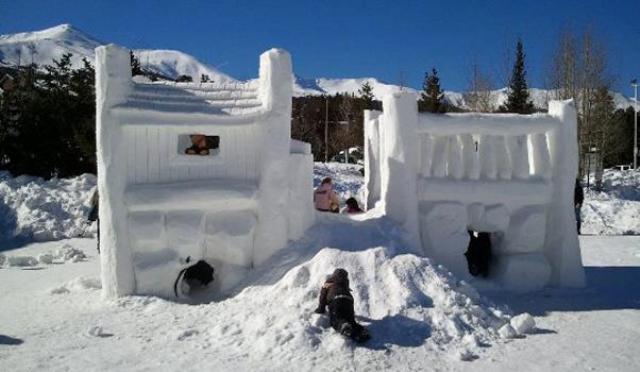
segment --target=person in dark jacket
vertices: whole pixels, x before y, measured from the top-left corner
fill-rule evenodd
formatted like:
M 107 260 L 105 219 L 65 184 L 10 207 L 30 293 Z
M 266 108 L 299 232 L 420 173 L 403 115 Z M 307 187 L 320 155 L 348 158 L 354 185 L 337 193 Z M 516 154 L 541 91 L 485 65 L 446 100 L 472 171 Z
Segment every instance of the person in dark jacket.
M 330 323 L 333 328 L 344 336 L 351 338 L 357 342 L 364 342 L 369 339 L 369 334 L 365 327 L 359 324 L 355 321 L 354 300 L 349 287 L 349 283 L 348 274 L 346 270 L 338 268 L 334 272 L 325 282 L 322 287 L 319 298 L 319 304 L 315 312 L 323 315 L 328 305 Z
M 97 228 L 96 232 L 97 238 L 97 250 L 100 254 L 100 235 L 99 212 L 99 197 L 97 187 L 92 196 L 90 203 L 91 208 L 88 215 L 87 220 L 88 223 L 93 223 L 91 222 L 97 221 Z
M 580 236 L 581 232 L 581 208 L 584 201 L 584 193 L 581 185 L 580 184 L 580 180 L 576 179 L 574 190 L 574 204 L 575 214 L 577 226 L 577 232 Z
M 464 254 L 467 260 L 469 273 L 473 276 L 482 276 L 486 278 L 489 274 L 489 269 L 491 257 L 491 245 L 490 234 L 486 232 L 478 232 L 476 236 L 473 231 L 468 231 L 469 236 L 470 238 L 468 246 L 468 250 Z

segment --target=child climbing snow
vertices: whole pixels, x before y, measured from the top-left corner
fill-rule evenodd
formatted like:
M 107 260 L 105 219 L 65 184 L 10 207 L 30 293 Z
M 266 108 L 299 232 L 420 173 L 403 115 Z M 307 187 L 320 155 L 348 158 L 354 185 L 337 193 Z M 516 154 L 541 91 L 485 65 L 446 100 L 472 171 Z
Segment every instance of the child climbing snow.
M 315 208 L 320 211 L 337 213 L 339 210 L 339 200 L 337 195 L 333 190 L 332 179 L 329 177 L 325 177 L 322 181 L 321 185 L 315 190 L 314 195 L 314 200 Z
M 329 306 L 329 315 L 330 323 L 333 328 L 344 336 L 351 338 L 357 342 L 366 342 L 370 337 L 366 328 L 359 324 L 355 321 L 354 300 L 350 292 L 348 274 L 346 270 L 338 268 L 334 272 L 325 282 L 322 287 L 319 298 L 319 304 L 315 312 L 321 314 L 325 313 L 325 308 Z

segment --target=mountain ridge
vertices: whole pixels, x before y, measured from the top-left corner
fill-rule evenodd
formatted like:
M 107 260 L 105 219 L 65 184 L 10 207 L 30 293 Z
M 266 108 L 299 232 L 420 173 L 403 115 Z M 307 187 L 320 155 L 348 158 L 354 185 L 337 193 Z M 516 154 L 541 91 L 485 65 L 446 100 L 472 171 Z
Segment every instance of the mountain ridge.
M 27 65 L 33 62 L 39 65 L 48 65 L 66 53 L 72 53 L 72 67 L 81 67 L 83 57 L 94 63 L 95 57 L 95 48 L 106 43 L 99 40 L 70 24 L 62 24 L 43 30 L 0 35 L 0 65 L 9 66 Z M 133 51 L 139 60 L 142 68 L 153 73 L 175 79 L 182 75 L 192 76 L 193 81 L 199 81 L 202 75 L 208 75 L 212 81 L 232 82 L 237 80 L 214 67 L 200 61 L 186 53 L 175 50 L 134 49 Z M 344 93 L 357 95 L 363 83 L 367 82 L 372 86 L 375 99 L 381 99 L 384 95 L 400 91 L 407 91 L 418 94 L 419 90 L 387 83 L 373 77 L 349 78 L 304 78 L 294 74 L 294 96 L 316 95 Z M 530 87 L 529 91 L 535 107 L 545 109 L 554 91 Z M 468 109 L 463 92 L 444 90 L 445 101 L 452 105 Z M 492 105 L 496 108 L 506 100 L 506 88 L 491 90 Z M 632 101 L 618 92 L 611 92 L 617 108 L 625 108 L 632 105 Z

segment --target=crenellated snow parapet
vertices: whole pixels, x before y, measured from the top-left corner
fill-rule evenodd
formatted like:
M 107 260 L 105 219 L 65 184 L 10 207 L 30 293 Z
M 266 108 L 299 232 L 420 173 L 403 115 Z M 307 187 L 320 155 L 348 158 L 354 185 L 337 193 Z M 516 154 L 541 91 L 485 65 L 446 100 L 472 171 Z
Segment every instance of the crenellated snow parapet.
M 365 169 L 368 207 L 379 202 L 389 216 L 403 224 L 411 240 L 418 230 L 423 253 L 433 257 L 460 277 L 470 279 L 464 254 L 469 240 L 467 230 L 491 232 L 495 256 L 492 277 L 508 289 L 516 291 L 536 290 L 547 285 L 566 286 L 582 286 L 585 281 L 578 243 L 573 206 L 573 187 L 577 169 L 576 116 L 573 101 L 551 102 L 548 114 L 519 115 L 513 114 L 419 114 L 414 95 L 399 92 L 383 99 L 383 112 L 365 111 Z
M 315 215 L 312 202 L 312 158 L 309 147 L 290 139 L 292 84 L 291 58 L 285 50 L 271 49 L 260 56 L 260 78 L 254 82 L 160 83 L 143 83 L 132 80 L 129 50 L 113 45 L 96 48 L 96 74 L 98 186 L 100 197 L 101 256 L 103 293 L 107 298 L 131 294 L 153 294 L 172 297 L 174 283 L 180 271 L 199 260 L 204 260 L 216 269 L 213 290 L 225 290 L 236 284 L 248 271 L 285 246 L 287 240 L 299 238 L 313 222 Z M 299 177 L 293 179 L 290 169 Z

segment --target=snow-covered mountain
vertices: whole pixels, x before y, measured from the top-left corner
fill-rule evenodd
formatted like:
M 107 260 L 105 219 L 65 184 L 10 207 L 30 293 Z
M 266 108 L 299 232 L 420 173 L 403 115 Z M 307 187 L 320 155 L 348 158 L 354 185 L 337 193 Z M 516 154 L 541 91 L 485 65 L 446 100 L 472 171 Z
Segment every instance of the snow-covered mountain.
M 59 59 L 64 53 L 72 53 L 72 65 L 79 68 L 83 57 L 94 63 L 95 55 L 95 47 L 107 44 L 68 24 L 64 24 L 40 31 L 4 35 L 0 35 L 0 65 L 23 66 L 33 62 L 41 66 L 51 64 L 54 59 Z M 174 50 L 143 50 L 133 50 L 143 69 L 170 78 L 176 78 L 181 75 L 191 76 L 195 81 L 199 81 L 201 75 L 206 74 L 214 81 L 234 81 L 234 79 L 215 68 L 199 61 L 190 55 Z
M 73 53 L 72 62 L 75 67 L 80 67 L 82 58 L 86 58 L 92 61 L 94 60 L 94 49 L 104 43 L 75 28 L 67 23 L 40 31 L 4 35 L 0 35 L 0 62 L 5 65 L 24 66 L 33 63 L 40 65 L 46 65 L 51 64 L 53 59 L 59 59 L 64 53 Z
M 100 41 L 68 24 L 64 24 L 44 30 L 5 35 L 0 35 L 0 66 L 26 65 L 33 62 L 39 65 L 46 65 L 51 63 L 53 59 L 58 59 L 65 53 L 73 53 L 72 62 L 75 67 L 79 67 L 83 57 L 93 62 L 95 48 L 106 43 Z M 191 76 L 194 81 L 199 81 L 201 75 L 206 74 L 214 81 L 234 81 L 235 79 L 214 67 L 201 62 L 189 55 L 175 50 L 154 50 L 142 49 L 133 51 L 138 56 L 141 66 L 145 70 L 174 79 L 181 75 Z M 357 94 L 363 83 L 367 82 L 372 86 L 375 99 L 381 99 L 384 95 L 402 90 L 418 93 L 416 89 L 386 83 L 372 77 L 362 78 L 343 78 L 339 79 L 325 78 L 306 79 L 295 75 L 294 82 L 294 95 L 298 96 L 342 93 Z M 547 103 L 553 96 L 552 91 L 543 89 L 531 88 L 530 93 L 535 106 L 543 109 L 547 108 Z M 445 99 L 448 103 L 463 108 L 468 108 L 463 92 L 444 91 Z M 506 100 L 506 88 L 492 91 L 492 103 L 496 108 Z M 618 92 L 612 92 L 616 107 L 623 108 L 632 105 L 632 101 Z

